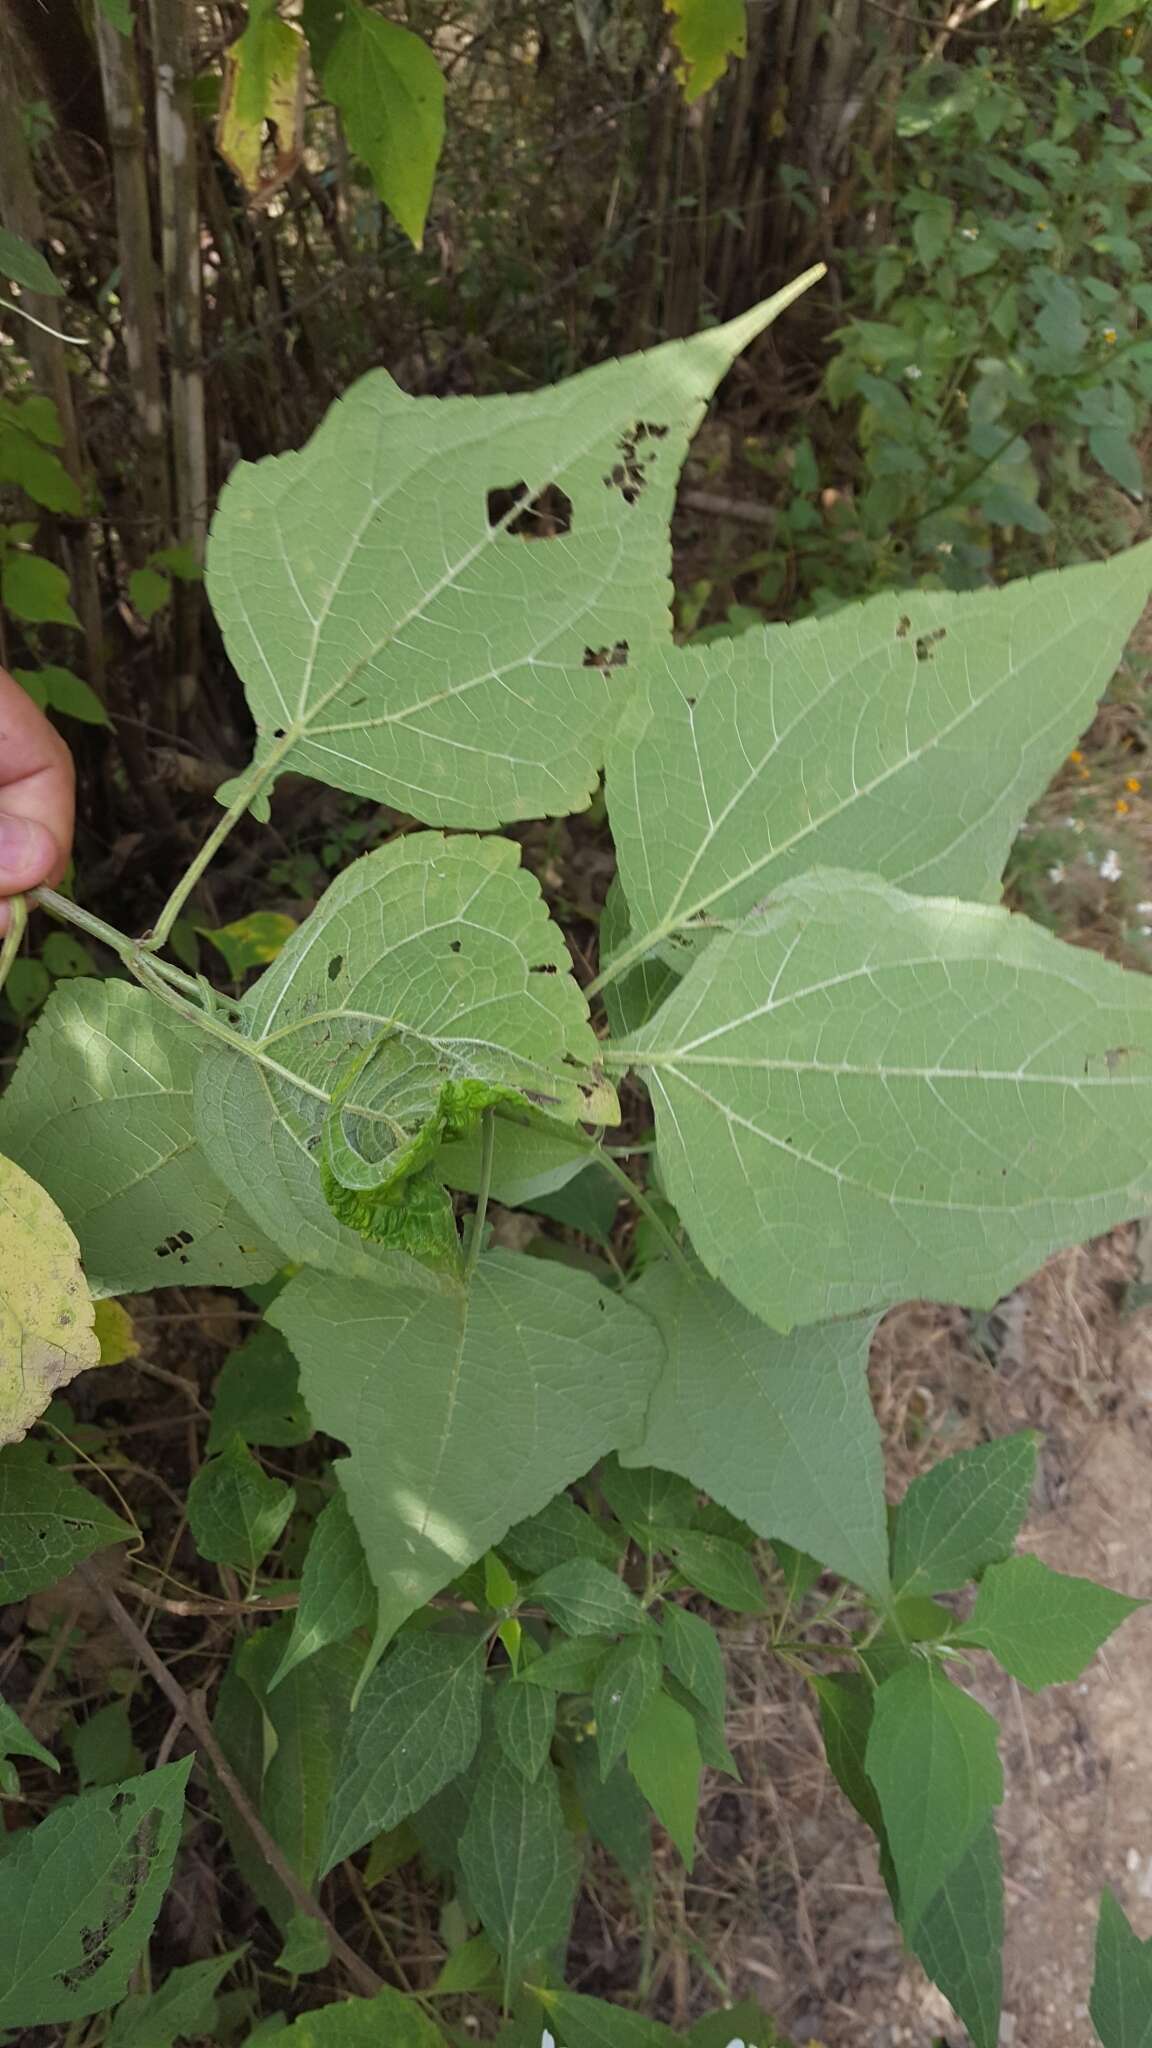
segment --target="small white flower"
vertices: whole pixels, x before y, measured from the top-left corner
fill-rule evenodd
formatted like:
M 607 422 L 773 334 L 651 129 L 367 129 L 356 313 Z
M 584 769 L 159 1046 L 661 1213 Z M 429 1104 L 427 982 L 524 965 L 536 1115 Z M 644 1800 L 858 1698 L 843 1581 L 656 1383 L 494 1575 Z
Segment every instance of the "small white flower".
M 923 375 L 922 369 L 917 364 L 909 364 L 904 373 L 907 380 L 912 381 L 917 381 L 921 379 Z
M 1121 878 L 1122 869 L 1115 849 L 1109 849 L 1100 865 L 1100 877 L 1109 882 L 1115 882 Z
M 1137 912 L 1145 916 L 1152 916 L 1152 900 L 1144 900 L 1137 903 L 1136 908 Z
M 555 2048 L 555 2043 L 554 2038 L 546 2029 L 541 2038 L 540 2048 Z
M 1152 936 L 1152 925 L 1146 924 L 1140 925 L 1140 932 L 1142 936 Z
M 978 239 L 978 229 L 970 227 L 965 227 L 960 229 L 960 234 L 962 238 L 971 241 Z
M 1065 867 L 1059 863 L 1048 868 L 1048 880 L 1055 885 L 1060 885 L 1065 879 Z

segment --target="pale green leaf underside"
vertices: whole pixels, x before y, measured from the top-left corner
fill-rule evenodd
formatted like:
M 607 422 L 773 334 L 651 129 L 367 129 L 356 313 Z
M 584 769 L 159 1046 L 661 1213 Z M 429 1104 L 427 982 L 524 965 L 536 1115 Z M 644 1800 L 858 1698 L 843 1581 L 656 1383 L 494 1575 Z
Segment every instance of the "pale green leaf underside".
M 432 1114 L 443 1080 L 477 1077 L 499 1083 L 560 1120 L 616 1118 L 615 1099 L 595 1068 L 598 1048 L 562 937 L 511 840 L 422 833 L 395 841 L 344 870 L 243 1001 L 239 1017 L 255 1054 L 223 1048 L 204 1067 L 198 1099 L 199 1126 L 208 1155 L 234 1192 L 293 1255 L 363 1272 L 368 1255 L 352 1234 L 326 1222 L 318 1175 L 319 1146 L 331 1098 L 354 1059 L 368 1057 L 347 1098 L 343 1124 L 369 1155 L 395 1118 L 415 1127 Z
M 351 1455 L 336 1466 L 380 1596 L 380 1641 L 387 1641 L 407 1615 L 609 1450 L 636 1440 L 661 1357 L 661 1341 L 649 1320 L 577 1271 L 502 1252 L 482 1259 L 471 1287 L 428 1292 L 303 1273 L 272 1304 L 267 1318 L 283 1331 L 301 1363 L 301 1387 L 316 1424 L 348 1444 Z
M 369 373 L 330 412 L 304 450 L 236 468 L 222 493 L 208 549 L 207 588 L 258 727 L 257 757 L 394 806 L 432 823 L 485 827 L 516 818 L 563 814 L 586 805 L 627 685 L 627 672 L 608 658 L 624 642 L 631 654 L 669 634 L 669 522 L 681 463 L 710 393 L 735 356 L 811 280 L 802 280 L 739 320 L 619 363 L 612 361 L 538 394 L 412 400 L 382 370 Z M 490 524 L 488 495 L 522 484 L 533 498 L 553 484 L 571 503 L 571 530 L 531 541 L 510 531 L 511 513 Z
M 201 1034 L 144 991 L 120 982 L 79 979 L 57 984 L 0 1104 L 0 1148 L 33 1175 L 61 1207 L 79 1242 L 86 1275 L 95 1294 L 143 1291 L 167 1285 L 233 1285 L 268 1279 L 282 1261 L 277 1249 L 255 1226 L 204 1158 L 193 1125 L 193 1084 L 204 1041 Z
M 63 2022 L 105 2009 L 124 1995 L 134 1967 L 149 1936 L 167 1886 L 180 1833 L 184 1788 L 193 1759 L 189 1756 L 124 1783 L 81 1795 L 20 1836 L 0 1863 L 0 2025 L 13 2028 Z
M 1146 1209 L 1152 1181 L 1152 985 L 999 909 L 907 896 L 867 877 L 818 871 L 778 891 L 769 907 L 711 944 L 652 1022 L 608 1057 L 641 1070 L 653 1096 L 662 1173 L 704 1264 L 758 1315 L 783 1328 L 919 1295 L 988 1306 L 1057 1247 L 1098 1233 Z
M 608 756 L 608 799 L 631 930 L 628 949 L 655 942 L 698 917 L 743 917 L 783 883 L 816 866 L 872 873 L 922 894 L 992 899 L 1020 820 L 1090 719 L 1152 585 L 1152 543 L 1107 560 L 981 592 L 883 594 L 823 618 L 756 629 L 699 649 L 657 650 L 638 663 L 636 699 Z
M 780 1537 L 881 1598 L 888 1588 L 887 1545 L 882 1454 L 865 1378 L 872 1322 L 860 1320 L 776 1335 L 703 1274 L 696 1279 L 663 1262 L 646 1272 L 629 1297 L 654 1318 L 665 1341 L 667 1360 L 651 1400 L 643 1440 L 624 1455 L 624 1464 L 650 1464 L 682 1474 L 766 1538 Z

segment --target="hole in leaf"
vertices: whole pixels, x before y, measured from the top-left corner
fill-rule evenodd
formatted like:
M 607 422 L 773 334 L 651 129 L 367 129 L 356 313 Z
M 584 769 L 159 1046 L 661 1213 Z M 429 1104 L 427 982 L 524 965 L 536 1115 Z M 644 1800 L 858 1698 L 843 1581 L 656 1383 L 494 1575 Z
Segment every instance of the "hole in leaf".
M 694 709 L 697 703 L 697 697 L 694 695 L 689 695 L 685 700 L 689 709 Z
M 327 976 L 330 981 L 334 981 L 339 976 L 344 964 L 344 958 L 343 954 L 337 954 L 328 961 Z
M 899 617 L 896 628 L 896 639 L 901 641 L 907 638 L 911 630 L 911 619 L 906 613 Z
M 918 662 L 924 662 L 934 658 L 933 651 L 935 645 L 944 640 L 947 632 L 947 628 L 940 628 L 929 634 L 919 636 L 915 643 L 915 654 Z
M 285 728 L 275 728 L 272 737 L 276 740 L 282 739 L 285 735 Z
M 586 668 L 593 668 L 605 672 L 614 668 L 627 667 L 629 655 L 629 643 L 625 640 L 619 640 L 610 647 L 602 645 L 599 649 L 585 648 L 582 665 Z
M 572 524 L 572 501 L 558 485 L 550 484 L 534 496 L 530 496 L 527 483 L 523 480 L 514 484 L 490 489 L 487 493 L 487 514 L 489 526 L 495 528 L 503 526 L 509 534 L 529 540 L 551 539 L 570 532 Z
M 545 962 L 531 965 L 529 971 L 538 974 L 555 974 L 557 970 L 556 964 L 551 962 Z
M 458 939 L 453 939 L 449 945 L 449 949 L 452 953 L 459 954 L 463 943 Z

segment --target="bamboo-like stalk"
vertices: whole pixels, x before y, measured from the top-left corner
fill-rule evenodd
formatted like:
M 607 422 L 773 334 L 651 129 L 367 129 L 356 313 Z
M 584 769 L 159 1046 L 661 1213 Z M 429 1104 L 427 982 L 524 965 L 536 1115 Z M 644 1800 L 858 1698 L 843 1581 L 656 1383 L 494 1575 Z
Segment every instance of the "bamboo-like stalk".
M 157 281 L 153 256 L 150 186 L 140 70 L 134 36 L 121 34 L 98 6 L 93 18 L 112 153 L 120 267 L 120 297 L 123 339 L 139 450 L 138 488 L 140 506 L 148 525 L 138 540 L 168 540 L 171 532 L 171 494 L 161 361 Z M 140 558 L 149 551 L 146 545 L 136 546 Z
M 202 357 L 202 287 L 197 137 L 194 113 L 192 43 L 194 24 L 192 0 L 150 0 L 161 211 L 165 310 L 169 356 L 171 435 L 175 526 L 178 539 L 202 563 L 208 511 L 208 493 Z M 198 682 L 201 607 L 199 586 L 181 581 L 174 594 L 179 699 L 183 710 L 191 704 Z

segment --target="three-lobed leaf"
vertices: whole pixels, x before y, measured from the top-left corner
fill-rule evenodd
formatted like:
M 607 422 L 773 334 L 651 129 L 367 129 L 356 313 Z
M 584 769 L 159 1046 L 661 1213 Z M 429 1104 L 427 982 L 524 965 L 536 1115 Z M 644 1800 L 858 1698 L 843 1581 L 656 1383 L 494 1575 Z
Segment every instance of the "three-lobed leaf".
M 989 1305 L 1058 1246 L 1102 1231 L 1146 1208 L 1151 1180 L 1143 1135 L 1152 1101 L 1152 992 L 1146 981 L 998 909 L 905 894 L 869 877 L 820 870 L 780 888 L 766 908 L 711 942 L 655 1018 L 610 1058 L 637 1067 L 652 1091 L 664 1181 L 705 1265 L 760 1317 L 781 1328 L 918 1295 Z
M 962 1625 L 957 1640 L 989 1649 L 1005 1669 L 1032 1690 L 1078 1678 L 1105 1641 L 1126 1618 L 1148 1603 L 1116 1592 L 1093 1581 L 1056 1572 L 1035 1556 L 1021 1555 L 991 1565 L 983 1574 L 972 1615 Z
M 221 495 L 208 547 L 207 589 L 257 724 L 257 761 L 266 775 L 290 768 L 441 825 L 487 828 L 517 818 L 563 814 L 586 806 L 628 683 L 626 662 L 669 634 L 669 522 L 681 463 L 708 396 L 737 353 L 811 281 L 809 276 L 734 322 L 619 363 L 602 364 L 552 389 L 514 397 L 411 399 L 382 371 L 371 372 L 333 407 L 304 450 L 235 468 Z

